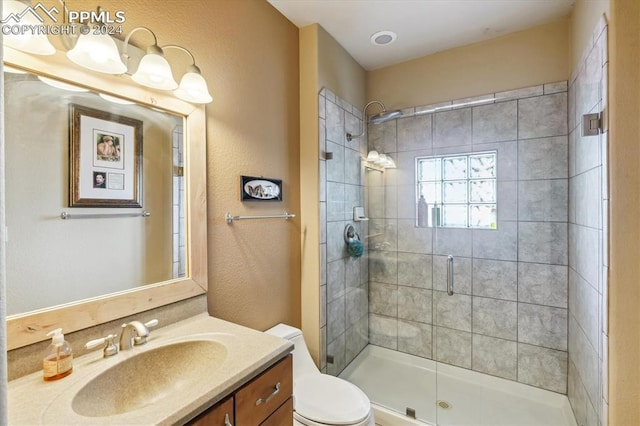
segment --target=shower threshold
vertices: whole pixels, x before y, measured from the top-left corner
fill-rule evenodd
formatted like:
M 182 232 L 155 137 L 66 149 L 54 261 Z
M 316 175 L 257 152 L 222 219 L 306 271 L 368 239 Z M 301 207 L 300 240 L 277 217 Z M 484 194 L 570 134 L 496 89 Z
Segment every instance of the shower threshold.
M 372 345 L 368 345 L 339 376 L 357 385 L 370 397 L 376 418 L 376 424 L 383 426 L 437 425 L 444 426 L 577 426 L 568 399 L 564 395 L 504 379 Z M 415 415 L 416 419 L 405 416 L 407 412 Z

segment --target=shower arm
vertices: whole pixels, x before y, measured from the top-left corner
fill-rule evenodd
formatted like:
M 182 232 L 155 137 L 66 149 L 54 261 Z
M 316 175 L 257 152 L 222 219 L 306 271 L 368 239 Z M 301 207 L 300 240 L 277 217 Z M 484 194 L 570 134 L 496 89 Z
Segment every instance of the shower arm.
M 367 108 L 373 104 L 378 104 L 381 106 L 383 114 L 385 111 L 386 113 L 386 108 L 384 104 L 382 102 L 373 100 L 367 103 L 363 109 L 363 118 L 360 131 L 358 135 L 353 135 L 347 131 L 346 136 L 347 141 L 351 142 L 354 138 L 358 138 L 364 135 L 365 131 L 364 124 L 367 120 L 366 119 L 366 112 Z

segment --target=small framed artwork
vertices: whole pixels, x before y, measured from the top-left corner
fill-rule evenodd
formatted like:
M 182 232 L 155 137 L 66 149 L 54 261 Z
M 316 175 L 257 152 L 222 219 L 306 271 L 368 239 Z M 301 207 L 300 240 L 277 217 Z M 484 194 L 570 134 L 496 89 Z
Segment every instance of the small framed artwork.
M 260 177 L 246 176 L 241 176 L 241 201 L 282 201 L 282 180 L 278 179 L 272 179 Z
M 74 104 L 70 104 L 70 182 L 69 203 L 70 207 L 142 207 L 142 121 Z

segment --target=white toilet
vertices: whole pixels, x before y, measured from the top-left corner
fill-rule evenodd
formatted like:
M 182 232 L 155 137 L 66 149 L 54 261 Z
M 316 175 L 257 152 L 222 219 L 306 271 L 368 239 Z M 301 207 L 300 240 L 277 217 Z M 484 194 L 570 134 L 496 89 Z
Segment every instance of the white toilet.
M 294 426 L 327 426 L 332 425 L 355 426 L 375 426 L 374 417 L 368 397 L 356 386 L 342 379 L 322 373 L 317 368 L 310 355 L 303 337 L 301 330 L 285 324 L 279 324 L 265 332 L 290 341 L 294 344 L 293 357 Z

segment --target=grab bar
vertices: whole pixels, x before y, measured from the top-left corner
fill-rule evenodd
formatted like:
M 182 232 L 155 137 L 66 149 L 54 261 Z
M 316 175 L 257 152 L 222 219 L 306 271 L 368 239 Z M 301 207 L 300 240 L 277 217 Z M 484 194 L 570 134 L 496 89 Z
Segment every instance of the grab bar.
M 447 258 L 447 294 L 451 297 L 454 293 L 454 280 L 453 261 L 454 259 L 452 255 L 448 255 Z

